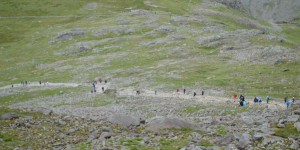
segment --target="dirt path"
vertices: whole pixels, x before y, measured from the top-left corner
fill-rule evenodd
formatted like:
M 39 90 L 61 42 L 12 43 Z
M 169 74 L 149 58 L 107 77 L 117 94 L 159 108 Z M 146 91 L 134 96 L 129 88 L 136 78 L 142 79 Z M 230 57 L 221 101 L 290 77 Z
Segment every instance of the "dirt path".
M 81 84 L 73 83 L 52 83 L 48 82 L 50 83 L 45 83 L 39 84 L 39 82 L 33 82 L 29 83 L 27 85 L 17 84 L 13 84 L 13 86 L 12 88 L 12 85 L 8 85 L 6 86 L 0 87 L 0 90 L 2 90 L 14 88 L 27 87 L 38 87 L 43 86 L 58 87 L 76 87 L 80 85 Z
M 168 91 L 158 91 L 155 95 L 155 90 L 143 89 L 139 95 L 136 94 L 136 90 L 132 88 L 119 88 L 121 89 L 117 89 L 117 95 L 120 97 L 129 97 L 127 96 L 139 97 L 144 98 L 142 97 L 161 98 L 166 98 L 170 99 L 174 98 L 178 99 L 178 98 L 186 100 L 194 100 L 199 102 L 200 103 L 215 103 L 223 105 L 231 104 L 238 105 L 238 101 L 234 103 L 232 99 L 224 97 L 221 97 L 206 95 L 203 96 L 198 94 L 194 97 L 190 91 L 189 91 L 185 94 L 182 93 L 182 91 L 177 93 L 176 91 L 172 92 Z M 13 88 L 30 87 L 38 87 L 42 86 L 53 87 L 77 87 L 80 85 L 90 86 L 91 90 L 93 90 L 93 88 L 92 84 L 68 83 L 42 83 L 40 86 L 39 82 L 31 82 L 30 84 L 26 85 L 18 84 L 14 84 Z M 271 103 L 267 105 L 264 101 L 261 106 L 267 107 L 273 109 L 286 109 L 286 104 L 275 101 L 271 101 Z M 104 90 L 111 88 L 110 87 L 111 83 L 99 83 L 95 84 L 96 94 L 101 94 L 105 92 L 101 89 L 104 88 Z M 0 90 L 4 90 L 11 89 L 13 85 L 9 85 L 1 87 L 0 86 Z M 251 107 L 257 105 L 252 102 L 254 101 L 248 99 L 249 105 Z

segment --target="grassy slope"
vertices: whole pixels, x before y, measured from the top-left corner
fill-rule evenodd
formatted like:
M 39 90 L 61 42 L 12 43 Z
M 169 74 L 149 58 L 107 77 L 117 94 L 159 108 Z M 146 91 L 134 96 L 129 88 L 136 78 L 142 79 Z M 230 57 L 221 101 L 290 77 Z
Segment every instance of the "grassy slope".
M 196 38 L 200 35 L 190 32 L 191 29 L 200 30 L 206 25 L 196 22 L 191 22 L 186 26 L 168 22 L 172 17 L 188 15 L 194 11 L 193 6 L 201 2 L 197 0 L 186 0 L 174 2 L 169 0 L 155 0 L 145 4 L 141 1 L 132 0 L 114 1 L 102 0 L 96 9 L 86 9 L 86 4 L 93 1 L 88 0 L 68 1 L 53 0 L 49 1 L 40 1 L 2 0 L 0 4 L 0 16 L 72 16 L 77 15 L 82 16 L 101 15 L 105 14 L 109 16 L 94 18 L 76 18 L 72 17 L 60 18 L 1 19 L 0 38 L 0 86 L 27 80 L 31 81 L 46 80 L 58 82 L 75 81 L 80 81 L 81 77 L 92 79 L 97 76 L 109 76 L 113 78 L 124 77 L 136 78 L 140 82 L 152 81 L 150 86 L 156 87 L 162 84 L 170 88 L 202 86 L 216 86 L 226 90 L 229 95 L 235 91 L 245 93 L 249 95 L 271 95 L 277 97 L 281 97 L 286 94 L 291 96 L 298 95 L 300 67 L 299 62 L 286 63 L 279 65 L 266 65 L 234 64 L 224 63 L 229 59 L 217 57 L 218 52 L 217 47 L 205 47 L 197 45 Z M 189 39 L 170 43 L 169 34 L 157 33 L 153 27 L 144 27 L 140 25 L 150 20 L 142 16 L 128 16 L 121 12 L 130 12 L 129 8 L 151 10 L 157 12 L 156 24 L 178 27 L 176 32 Z M 117 41 L 105 42 L 94 45 L 91 49 L 103 49 L 99 51 L 91 51 L 77 55 L 54 55 L 56 51 L 60 52 L 80 41 L 101 41 L 110 38 L 118 39 Z M 299 39 L 300 31 L 299 27 L 291 25 L 283 25 L 283 32 L 288 40 L 285 44 L 292 48 L 299 47 Z M 54 37 L 73 28 L 82 28 L 89 31 L 82 37 L 73 37 L 74 40 L 51 43 Z M 225 30 L 252 29 L 240 24 L 232 18 L 227 18 L 216 16 L 209 16 L 214 23 L 227 25 Z M 106 29 L 123 26 L 117 20 L 130 20 L 130 24 L 123 25 L 136 31 L 130 35 L 122 32 L 110 32 Z M 262 42 L 253 37 L 253 43 L 264 46 L 277 45 L 285 45 L 268 41 Z M 143 46 L 144 43 L 156 42 L 160 40 L 166 40 L 153 46 Z M 226 9 L 217 10 L 231 15 L 237 13 Z M 104 35 L 94 36 L 94 31 L 102 31 L 107 31 Z M 63 70 L 56 70 L 57 67 L 71 66 L 75 68 Z M 40 67 L 41 64 L 49 64 L 57 62 L 53 67 Z M 176 62 L 165 65 L 159 65 L 162 60 Z M 181 76 L 181 78 L 169 77 L 170 72 Z M 107 63 L 103 63 L 113 56 L 118 56 Z M 95 63 L 95 69 L 85 69 Z M 236 72 L 241 72 L 241 76 L 231 76 Z M 180 52 L 172 51 L 179 47 L 183 50 Z M 286 68 L 290 68 L 291 72 L 281 72 Z M 103 48 L 119 46 L 122 48 Z M 94 59 L 86 59 L 89 55 Z M 187 47 L 182 47 L 185 43 Z M 121 52 L 124 56 L 119 56 Z

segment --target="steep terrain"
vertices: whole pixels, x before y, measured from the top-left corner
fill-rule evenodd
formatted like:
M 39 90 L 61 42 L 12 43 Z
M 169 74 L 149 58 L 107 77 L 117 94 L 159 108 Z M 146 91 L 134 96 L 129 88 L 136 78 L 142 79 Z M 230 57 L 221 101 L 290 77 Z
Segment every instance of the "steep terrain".
M 98 3 L 83 0 L 77 3 L 71 3 L 58 1 L 44 2 L 31 1 L 18 6 L 18 2 L 1 1 L 1 70 L 1 85 L 16 83 L 27 80 L 48 80 L 54 82 L 84 82 L 92 80 L 97 77 L 107 77 L 121 87 L 130 86 L 139 88 L 143 87 L 163 89 L 190 88 L 219 90 L 229 94 L 235 91 L 244 92 L 251 95 L 262 94 L 267 94 L 281 98 L 285 93 L 293 95 L 299 95 L 299 38 L 299 27 L 297 23 L 291 24 L 277 25 L 258 20 L 213 1 L 180 1 L 177 5 L 167 0 L 161 1 L 134 1 L 118 2 L 102 1 Z
M 1 0 L 0 5 L 0 143 L 2 149 L 173 149 L 191 150 L 189 149 L 299 149 L 300 130 L 299 105 L 297 101 L 288 110 L 281 99 L 285 96 L 298 98 L 300 86 L 300 30 L 297 10 L 299 10 L 298 1 L 280 1 L 212 0 L 124 0 L 120 1 L 104 0 L 99 1 L 91 0 L 66 1 L 58 0 L 32 0 L 28 1 L 14 0 Z M 248 107 L 238 107 L 238 103 L 232 101 L 232 93 L 247 95 Z M 254 96 L 264 97 L 268 95 L 272 98 L 271 103 L 259 105 L 252 103 Z M 98 82 L 95 86 L 95 92 L 92 84 L 94 80 Z M 137 90 L 141 91 L 140 95 L 135 94 Z M 183 94 L 184 87 L 188 92 Z

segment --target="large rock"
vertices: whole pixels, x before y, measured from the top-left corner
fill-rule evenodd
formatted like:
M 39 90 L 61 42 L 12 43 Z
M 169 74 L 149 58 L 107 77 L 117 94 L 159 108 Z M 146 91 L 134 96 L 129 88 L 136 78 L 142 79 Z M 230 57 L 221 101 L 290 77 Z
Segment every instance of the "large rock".
M 150 131 L 152 131 L 156 132 L 162 129 L 166 129 L 175 128 L 179 129 L 180 128 L 188 128 L 196 130 L 199 128 L 196 125 L 186 121 L 175 118 L 170 118 L 154 117 L 156 118 L 152 118 L 147 125 L 146 129 Z
M 225 149 L 226 150 L 237 150 L 239 149 L 235 146 L 237 145 L 231 144 L 230 144 L 226 146 Z
M 4 115 L 0 116 L 0 120 L 10 120 L 15 119 L 20 117 L 16 114 L 14 113 L 5 113 L 7 114 L 2 114 Z
M 294 112 L 295 115 L 300 115 L 300 109 L 296 110 Z
M 140 119 L 136 117 L 129 116 L 121 114 L 115 114 L 117 115 L 113 115 L 108 118 L 108 121 L 113 124 L 117 124 L 126 128 L 130 128 L 135 127 L 140 125 Z
M 35 107 L 37 108 L 32 108 L 33 111 L 36 111 L 41 113 L 45 115 L 49 115 L 53 114 L 53 110 L 47 108 L 41 107 Z
M 288 116 L 287 118 L 287 122 L 297 122 L 299 120 L 299 116 L 297 115 L 291 115 L 293 116 Z
M 235 139 L 234 135 L 228 135 L 224 137 L 218 141 L 218 144 L 222 146 L 225 146 L 233 142 Z
M 287 22 L 299 17 L 298 11 L 299 13 L 300 2 L 299 0 L 216 0 L 222 3 L 230 6 L 237 9 L 246 11 L 248 13 L 254 17 L 259 18 L 261 18 L 269 21 L 280 22 Z
M 300 132 L 300 122 L 298 122 L 294 124 L 294 127 L 298 130 L 296 131 Z
M 243 133 L 242 135 L 238 135 L 236 138 L 238 139 L 238 146 L 237 144 L 238 148 L 243 149 L 244 149 L 249 145 L 252 143 L 251 140 L 251 135 L 247 132 Z
M 110 94 L 114 95 L 118 92 L 117 91 L 116 89 L 107 89 L 103 92 L 106 94 Z
M 253 136 L 253 139 L 256 140 L 263 140 L 263 139 L 265 135 L 265 134 L 259 132 L 255 132 Z

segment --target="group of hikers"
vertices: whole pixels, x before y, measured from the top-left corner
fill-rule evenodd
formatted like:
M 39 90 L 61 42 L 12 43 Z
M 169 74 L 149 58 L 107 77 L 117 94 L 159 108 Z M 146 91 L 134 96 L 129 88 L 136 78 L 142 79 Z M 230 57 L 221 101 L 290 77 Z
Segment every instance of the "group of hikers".
M 100 83 L 104 82 L 105 84 L 109 81 L 105 80 L 103 82 L 101 78 L 98 79 L 93 81 L 92 82 L 92 88 L 91 93 L 96 93 L 97 92 L 96 89 L 96 84 L 99 82 Z M 104 87 L 101 88 L 102 90 L 103 93 L 105 89 Z
M 245 97 L 244 95 L 240 95 L 239 100 L 239 106 L 248 106 L 246 105 L 250 103 L 248 102 L 246 102 Z M 284 100 L 285 105 L 286 103 L 287 110 L 290 106 L 291 105 L 295 103 L 295 97 L 293 97 L 291 103 L 288 99 L 288 97 L 285 97 Z M 258 103 L 260 105 L 262 104 L 263 100 L 261 97 L 255 96 L 253 101 L 255 105 L 255 103 Z M 267 97 L 265 98 L 267 103 L 268 105 L 271 99 L 269 96 L 265 96 Z M 233 96 L 234 102 L 236 101 L 237 97 L 237 96 L 235 93 Z
M 30 85 L 30 82 L 28 81 L 21 81 L 21 85 L 25 86 Z M 39 81 L 39 83 L 41 86 L 43 82 L 44 85 L 48 85 L 50 83 L 48 81 L 42 82 L 43 81 Z M 14 88 L 14 84 L 13 85 L 12 83 L 11 88 Z

